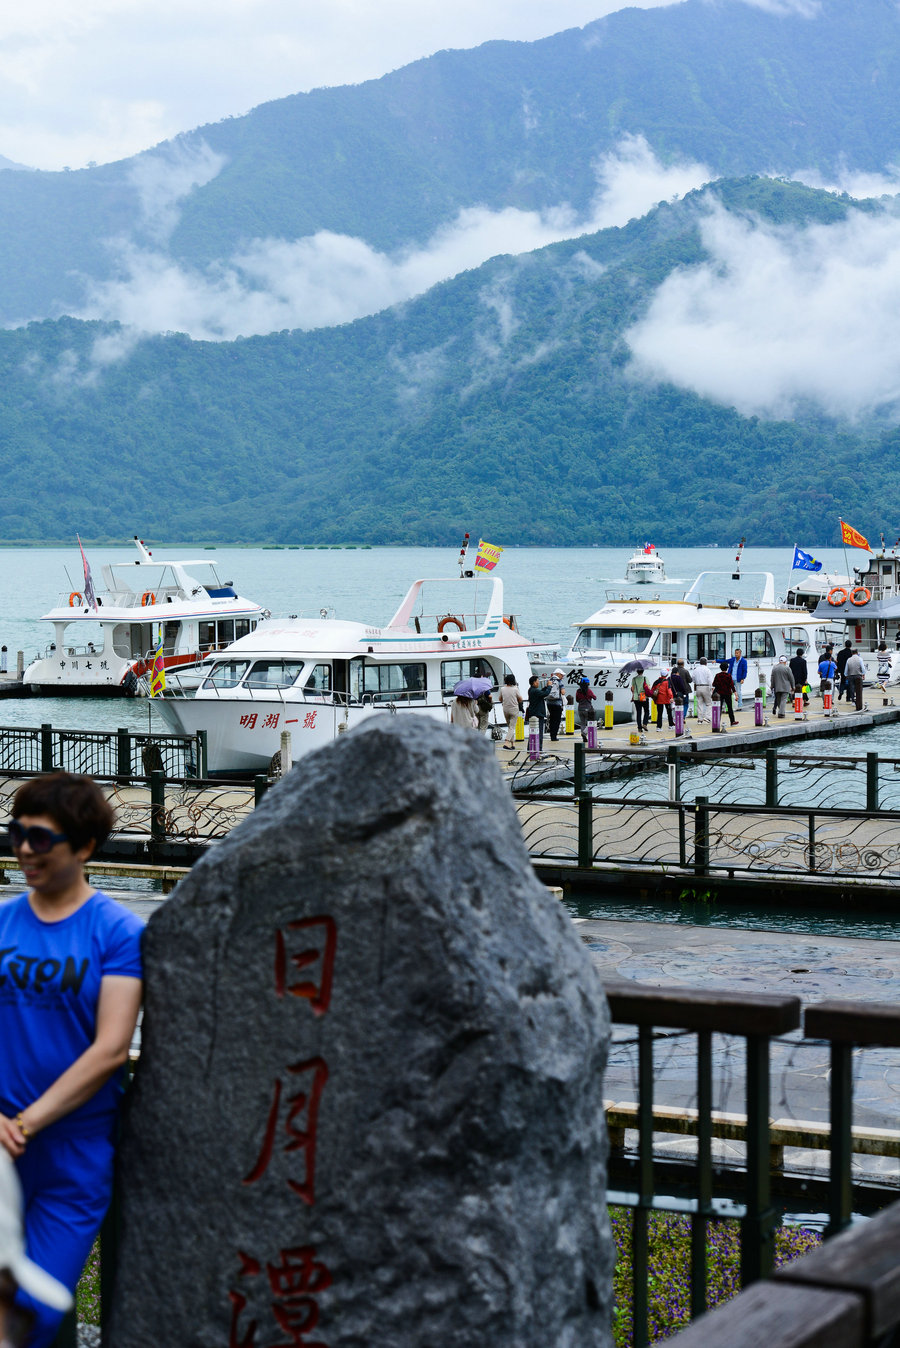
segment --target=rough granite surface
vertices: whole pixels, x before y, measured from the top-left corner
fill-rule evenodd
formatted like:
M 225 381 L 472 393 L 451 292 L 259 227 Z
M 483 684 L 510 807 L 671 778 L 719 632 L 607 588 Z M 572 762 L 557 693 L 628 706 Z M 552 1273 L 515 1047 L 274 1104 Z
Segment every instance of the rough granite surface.
M 606 1215 L 602 1083 L 610 1025 L 601 983 L 564 910 L 533 875 L 509 795 L 486 741 L 467 731 L 401 716 L 376 720 L 305 759 L 267 796 L 259 809 L 193 870 L 148 925 L 142 1058 L 126 1115 L 119 1169 L 123 1183 L 122 1242 L 108 1345 L 114 1348 L 317 1348 L 591 1348 L 609 1344 L 612 1248 Z

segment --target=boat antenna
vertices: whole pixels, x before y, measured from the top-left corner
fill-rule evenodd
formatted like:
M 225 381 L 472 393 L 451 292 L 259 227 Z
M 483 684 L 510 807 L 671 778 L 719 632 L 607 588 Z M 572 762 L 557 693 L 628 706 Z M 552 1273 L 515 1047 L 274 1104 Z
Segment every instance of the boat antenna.
M 732 574 L 732 580 L 738 581 L 741 579 L 740 568 L 742 554 L 745 544 L 745 538 L 742 537 L 738 546 L 735 561 L 735 570 Z
M 465 562 L 467 551 L 469 546 L 470 536 L 466 531 L 461 547 L 458 562 L 461 578 L 464 576 Z

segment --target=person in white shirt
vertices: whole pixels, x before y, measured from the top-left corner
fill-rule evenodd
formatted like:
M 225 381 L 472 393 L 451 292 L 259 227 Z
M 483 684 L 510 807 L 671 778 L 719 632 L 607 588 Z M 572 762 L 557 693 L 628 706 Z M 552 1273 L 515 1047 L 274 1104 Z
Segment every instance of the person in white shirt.
M 712 690 L 713 676 L 705 657 L 701 657 L 699 661 L 694 667 L 692 672 L 693 684 L 697 699 L 697 717 L 698 723 L 711 721 Z

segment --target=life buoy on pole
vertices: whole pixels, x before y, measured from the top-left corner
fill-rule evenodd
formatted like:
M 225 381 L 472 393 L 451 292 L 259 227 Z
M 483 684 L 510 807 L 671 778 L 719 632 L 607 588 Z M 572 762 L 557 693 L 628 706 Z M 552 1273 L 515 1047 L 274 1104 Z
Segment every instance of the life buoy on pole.
M 849 599 L 851 604 L 855 606 L 862 606 L 868 603 L 872 599 L 871 590 L 865 586 L 857 586 L 850 594 Z M 863 596 L 858 599 L 857 596 Z
M 827 596 L 827 602 L 833 606 L 841 606 L 847 602 L 848 592 L 845 587 L 838 586 L 831 589 Z
M 72 607 L 80 606 L 84 603 L 82 593 L 74 591 L 70 593 L 69 600 L 69 606 Z
M 141 602 L 141 606 L 147 606 L 154 605 L 156 601 L 155 592 L 147 591 L 142 594 Z
M 442 633 L 446 627 L 452 625 L 461 631 L 465 631 L 465 622 L 460 618 L 453 615 L 446 615 L 438 621 L 437 628 L 438 633 Z

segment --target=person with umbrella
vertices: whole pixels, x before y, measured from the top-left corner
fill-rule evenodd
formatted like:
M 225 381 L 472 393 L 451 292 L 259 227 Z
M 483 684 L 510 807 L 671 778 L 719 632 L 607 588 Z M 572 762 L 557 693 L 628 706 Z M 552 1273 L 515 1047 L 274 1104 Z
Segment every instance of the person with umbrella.
M 451 724 L 474 730 L 478 730 L 478 718 L 476 708 L 477 698 L 492 688 L 492 680 L 484 677 L 471 677 L 459 681 L 454 688 L 455 699 L 451 708 L 450 719 Z

